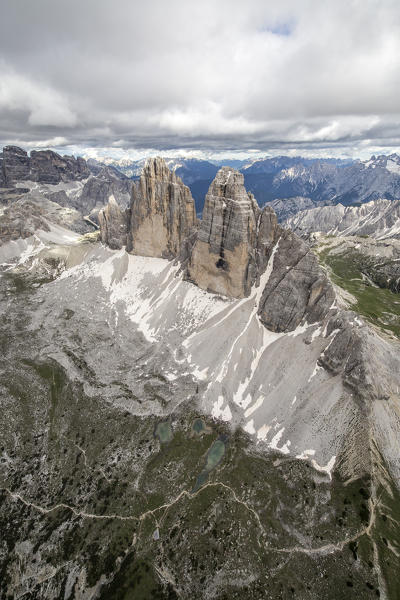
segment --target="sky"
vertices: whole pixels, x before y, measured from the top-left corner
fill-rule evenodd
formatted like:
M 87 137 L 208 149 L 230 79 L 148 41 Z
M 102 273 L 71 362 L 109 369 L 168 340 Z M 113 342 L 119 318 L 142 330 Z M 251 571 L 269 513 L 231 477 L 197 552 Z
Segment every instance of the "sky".
M 203 158 L 233 157 L 240 158 L 279 155 L 327 156 L 368 158 L 371 154 L 400 152 L 400 2 L 396 0 L 173 0 L 68 0 L 2 0 L 0 26 L 0 146 L 12 143 L 28 149 L 51 147 L 61 152 L 95 157 L 136 158 L 154 154 Z

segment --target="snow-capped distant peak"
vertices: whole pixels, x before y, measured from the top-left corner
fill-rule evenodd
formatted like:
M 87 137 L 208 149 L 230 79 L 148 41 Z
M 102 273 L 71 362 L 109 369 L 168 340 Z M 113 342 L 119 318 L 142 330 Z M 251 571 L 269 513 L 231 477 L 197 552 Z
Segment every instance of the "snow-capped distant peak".
M 369 160 L 362 162 L 364 168 L 369 169 L 374 169 L 378 167 L 383 168 L 392 173 L 400 174 L 400 157 L 396 154 L 388 155 L 381 155 L 377 157 L 373 155 Z
M 389 157 L 388 161 L 387 159 L 386 169 L 393 173 L 400 174 L 400 158 L 397 156 L 396 155 L 397 160 L 398 161 L 396 161 Z

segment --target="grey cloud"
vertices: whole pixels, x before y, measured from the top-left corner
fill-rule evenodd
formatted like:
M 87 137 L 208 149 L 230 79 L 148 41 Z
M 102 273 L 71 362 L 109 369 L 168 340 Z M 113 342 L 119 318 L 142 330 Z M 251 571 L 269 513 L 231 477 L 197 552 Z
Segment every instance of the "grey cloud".
M 63 139 L 66 147 L 191 148 L 218 152 L 250 149 L 291 151 L 297 149 L 358 151 L 370 147 L 400 147 L 400 4 L 391 0 L 341 0 L 322 2 L 318 0 L 284 0 L 279 3 L 251 0 L 245 3 L 234 0 L 206 0 L 201 3 L 178 0 L 149 0 L 145 3 L 134 0 L 118 0 L 112 3 L 105 0 L 69 0 L 68 4 L 45 0 L 3 0 L 0 27 L 0 141 L 16 141 L 29 146 Z

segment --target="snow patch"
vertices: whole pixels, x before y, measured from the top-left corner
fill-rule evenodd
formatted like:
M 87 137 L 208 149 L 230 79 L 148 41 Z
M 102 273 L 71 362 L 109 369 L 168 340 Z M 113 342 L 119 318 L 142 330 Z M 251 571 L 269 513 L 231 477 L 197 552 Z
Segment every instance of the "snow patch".
M 253 435 L 257 432 L 256 431 L 254 427 L 254 420 L 252 419 L 246 423 L 243 428 L 245 431 L 251 435 Z
M 229 406 L 228 403 L 224 409 L 222 409 L 222 407 L 224 403 L 224 398 L 223 396 L 219 396 L 217 401 L 215 402 L 211 413 L 214 418 L 223 420 L 224 421 L 228 421 L 232 420 L 232 414 Z
M 315 460 L 316 459 L 312 459 L 311 462 L 314 468 L 319 471 L 327 473 L 330 479 L 332 479 L 332 475 L 331 474 L 335 464 L 336 458 L 336 456 L 332 456 L 328 463 L 324 466 L 319 465 Z
M 323 367 L 318 364 L 318 361 L 315 365 L 314 369 L 308 380 L 309 383 L 314 377 L 317 373 L 319 371 L 322 369 L 323 371 Z
M 315 454 L 315 450 L 313 449 L 305 449 L 301 454 L 297 455 L 296 456 L 297 459 L 307 460 L 310 456 L 314 456 Z
M 265 424 L 257 430 L 257 439 L 259 440 L 266 441 L 269 430 L 270 432 L 271 426 Z

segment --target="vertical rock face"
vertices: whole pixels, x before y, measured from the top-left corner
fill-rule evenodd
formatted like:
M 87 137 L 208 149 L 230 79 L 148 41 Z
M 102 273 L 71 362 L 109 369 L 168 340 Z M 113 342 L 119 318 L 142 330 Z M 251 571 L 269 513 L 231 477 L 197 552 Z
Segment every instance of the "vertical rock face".
M 281 234 L 282 230 L 278 224 L 277 215 L 271 207 L 265 206 L 261 212 L 258 223 L 256 253 L 257 263 L 257 273 L 260 274 L 265 271 L 275 245 Z
M 124 208 L 129 206 L 133 181 L 117 173 L 105 166 L 96 176 L 89 177 L 85 183 L 79 201 L 77 208 L 82 208 L 87 214 L 99 207 L 105 206 L 112 195 L 119 205 Z
M 3 165 L 4 180 L 6 184 L 16 181 L 26 180 L 29 179 L 30 169 L 30 161 L 27 152 L 20 148 L 15 146 L 7 146 L 3 148 Z
M 127 241 L 127 227 L 128 223 L 126 211 L 121 210 L 113 195 L 111 195 L 108 203 L 105 208 L 100 211 L 98 216 L 100 227 L 100 231 L 101 241 L 109 246 L 113 249 L 119 249 L 126 245 Z
M 14 182 L 29 180 L 47 184 L 57 184 L 63 181 L 81 180 L 89 177 L 90 173 L 85 160 L 79 157 L 77 159 L 71 156 L 62 156 L 50 150 L 42 151 L 32 151 L 30 157 L 25 150 L 15 146 L 7 146 L 3 148 L 2 165 L 2 169 L 3 175 L 0 181 L 4 184 L 8 185 Z
M 151 158 L 146 161 L 140 180 L 133 186 L 132 193 L 131 213 L 128 230 L 128 237 L 127 250 L 138 255 L 155 257 L 172 258 L 179 255 L 183 243 L 196 221 L 194 202 L 189 189 L 174 173 L 169 170 L 164 160 L 160 158 Z
M 335 296 L 332 286 L 309 247 L 298 236 L 278 226 L 276 213 L 269 207 L 260 210 L 253 196 L 246 191 L 242 174 L 228 167 L 221 168 L 206 195 L 203 218 L 197 231 L 192 227 L 196 223 L 194 203 L 189 190 L 175 174 L 170 172 L 165 162 L 158 158 L 147 161 L 140 179 L 133 187 L 130 210 L 123 212 L 113 197 L 99 215 L 102 241 L 113 248 L 120 248 L 126 244 L 128 252 L 144 256 L 171 258 L 179 256 L 185 265 L 187 278 L 205 290 L 236 298 L 250 296 L 253 285 L 260 286 L 255 295 L 258 315 L 266 327 L 277 332 L 291 331 L 305 322 L 311 324 L 323 319 L 332 306 Z
M 316 257 L 305 243 L 292 232 L 284 230 L 278 225 L 276 214 L 269 206 L 261 211 L 252 195 L 247 193 L 244 187 L 242 174 L 224 166 L 218 173 L 207 194 L 202 221 L 195 241 L 191 249 L 187 267 L 187 277 L 201 288 L 232 297 L 241 298 L 249 295 L 253 284 L 264 285 L 258 307 L 259 317 L 266 327 L 277 332 L 291 331 L 306 321 L 311 324 L 322 319 L 331 307 L 335 296 L 331 284 L 319 265 Z
M 292 331 L 302 323 L 306 322 L 311 324 L 323 319 L 334 302 L 335 294 L 331 284 L 320 266 L 316 257 L 311 250 L 303 241 L 290 231 L 278 227 L 278 238 L 270 259 L 272 261 L 271 270 L 260 300 L 258 311 L 261 320 L 267 328 L 277 332 L 283 332 Z M 263 236 L 260 231 L 260 240 Z
M 76 159 L 71 156 L 62 156 L 52 151 L 32 151 L 30 157 L 30 162 L 31 180 L 43 183 L 56 184 L 62 181 L 81 180 L 89 177 L 90 173 L 85 160 L 81 158 Z
M 3 156 L 1 152 L 0 157 L 0 187 L 4 185 L 5 183 L 5 174 L 3 166 Z
M 255 276 L 255 269 L 256 261 L 255 250 L 257 238 L 257 221 L 260 210 L 252 195 L 247 193 L 244 186 L 244 178 L 242 174 L 228 167 L 222 167 L 212 183 L 206 196 L 202 220 L 188 263 L 187 270 L 188 278 L 204 289 L 238 298 L 248 295 Z

